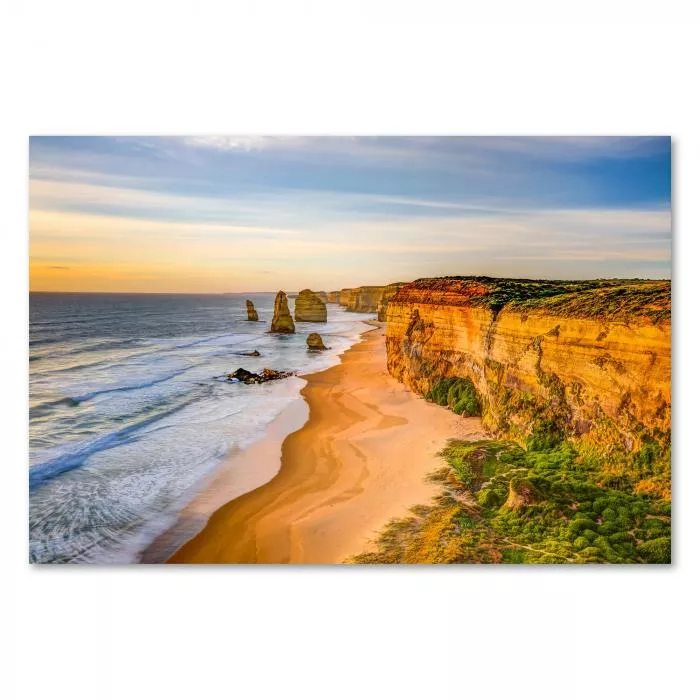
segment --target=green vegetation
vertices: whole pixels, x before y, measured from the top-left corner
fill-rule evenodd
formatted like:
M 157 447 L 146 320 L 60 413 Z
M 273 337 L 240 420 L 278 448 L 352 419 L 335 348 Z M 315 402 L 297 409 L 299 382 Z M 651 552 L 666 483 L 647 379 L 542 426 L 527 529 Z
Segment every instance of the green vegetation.
M 456 413 L 463 416 L 481 416 L 481 402 L 475 386 L 469 378 L 452 377 L 438 380 L 425 396 L 427 400 L 442 406 L 446 406 Z
M 593 455 L 583 455 L 572 443 L 556 439 L 556 435 L 547 434 L 547 439 L 533 437 L 526 450 L 514 443 L 502 440 L 467 442 L 452 441 L 442 454 L 447 464 L 431 478 L 443 488 L 431 505 L 415 507 L 409 517 L 391 522 L 381 534 L 373 551 L 360 555 L 352 561 L 360 563 L 671 563 L 671 504 L 655 493 L 641 493 L 628 482 L 610 482 L 607 464 Z M 647 472 L 659 470 L 652 455 L 645 453 Z
M 475 276 L 440 278 L 462 285 L 464 292 L 463 303 L 473 306 L 486 307 L 498 312 L 507 305 L 513 310 L 525 313 L 541 310 L 557 315 L 591 318 L 605 317 L 610 320 L 628 320 L 637 316 L 646 316 L 656 322 L 671 321 L 671 284 L 669 280 L 609 279 L 569 281 L 514 279 L 505 279 Z M 436 279 L 424 279 L 413 282 L 412 287 L 429 289 L 436 284 Z

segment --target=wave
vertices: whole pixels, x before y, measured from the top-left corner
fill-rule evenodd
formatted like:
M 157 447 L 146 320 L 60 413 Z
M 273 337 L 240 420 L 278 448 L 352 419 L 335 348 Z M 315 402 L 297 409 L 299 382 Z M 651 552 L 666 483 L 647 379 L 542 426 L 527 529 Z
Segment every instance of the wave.
M 139 438 L 133 434 L 138 431 L 181 410 L 198 400 L 199 396 L 189 397 L 189 399 L 167 409 L 151 415 L 130 425 L 102 436 L 79 448 L 70 453 L 59 456 L 34 466 L 29 470 L 29 485 L 30 491 L 61 474 L 82 466 L 89 457 L 96 453 L 117 447 Z
M 151 345 L 154 341 L 139 338 L 135 339 L 121 339 L 107 340 L 63 352 L 52 352 L 36 355 L 30 355 L 29 361 L 33 362 L 42 359 L 60 358 L 97 351 L 133 347 L 141 347 Z M 124 360 L 160 353 L 164 353 L 185 348 L 201 345 L 219 339 L 237 335 L 233 333 L 220 334 L 187 342 L 158 348 L 141 353 L 137 353 L 126 356 Z M 120 362 L 115 363 L 111 360 L 102 360 L 102 361 L 85 364 L 79 364 L 64 368 L 48 371 L 55 372 L 68 371 L 96 366 L 105 362 L 107 363 L 120 364 Z M 30 345 L 35 344 L 41 344 L 45 341 L 30 341 Z M 238 345 L 242 342 L 246 342 L 247 338 L 231 344 Z
M 55 407 L 62 406 L 74 407 L 78 406 L 80 402 L 70 397 L 65 397 L 58 399 L 44 402 L 29 408 L 29 417 L 30 419 L 44 416 L 51 412 Z
M 90 400 L 100 395 L 118 392 L 123 392 L 145 388 L 157 385 L 170 380 L 185 373 L 191 369 L 193 365 L 188 365 L 186 368 L 176 371 L 164 376 L 134 384 L 120 386 L 97 390 L 81 395 L 73 397 L 67 397 L 71 400 L 80 403 Z

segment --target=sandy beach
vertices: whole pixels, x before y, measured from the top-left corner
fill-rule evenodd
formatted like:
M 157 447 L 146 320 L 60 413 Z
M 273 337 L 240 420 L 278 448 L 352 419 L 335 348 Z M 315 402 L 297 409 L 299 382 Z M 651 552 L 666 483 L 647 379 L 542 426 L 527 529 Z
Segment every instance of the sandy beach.
M 386 369 L 384 329 L 380 327 L 365 332 L 361 341 L 343 355 L 341 364 L 307 377 L 308 383 L 301 393 L 309 408 L 309 421 L 282 442 L 281 470 L 269 482 L 217 509 L 201 532 L 183 546 L 168 560 L 173 563 L 298 563 L 321 564 L 341 563 L 370 547 L 373 537 L 390 518 L 404 516 L 411 505 L 428 502 L 436 491 L 424 478 L 442 464 L 438 453 L 449 438 L 476 439 L 483 436 L 479 418 L 462 418 L 439 406 L 429 404 L 389 376 Z M 271 460 L 276 456 L 262 446 L 248 458 Z

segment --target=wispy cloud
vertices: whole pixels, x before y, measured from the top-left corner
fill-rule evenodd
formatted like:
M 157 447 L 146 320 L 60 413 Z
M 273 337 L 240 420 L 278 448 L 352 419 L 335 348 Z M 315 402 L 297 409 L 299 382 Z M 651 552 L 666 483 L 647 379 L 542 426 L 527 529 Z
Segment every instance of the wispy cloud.
M 356 284 L 359 270 L 367 283 L 445 274 L 483 274 L 556 277 L 663 276 L 670 274 L 669 140 L 656 138 L 510 137 L 447 138 L 429 137 L 190 136 L 33 140 L 30 159 L 30 244 L 33 286 L 40 279 L 47 289 L 60 277 L 99 287 L 101 274 L 113 284 L 124 284 L 130 270 L 145 290 L 250 291 L 264 277 L 265 285 L 322 287 Z

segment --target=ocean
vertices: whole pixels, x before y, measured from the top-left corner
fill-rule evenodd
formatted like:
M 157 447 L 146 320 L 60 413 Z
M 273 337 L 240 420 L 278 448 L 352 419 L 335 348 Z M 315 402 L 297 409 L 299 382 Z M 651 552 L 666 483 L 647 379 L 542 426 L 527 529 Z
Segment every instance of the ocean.
M 306 381 L 297 376 L 260 385 L 246 385 L 227 381 L 222 375 L 239 367 L 258 372 L 266 367 L 303 374 L 319 371 L 340 362 L 340 355 L 358 340 L 372 314 L 355 314 L 329 303 L 327 323 L 297 323 L 297 334 L 287 336 L 268 334 L 275 294 L 175 295 L 31 293 L 29 307 L 29 558 L 31 562 L 126 563 L 137 561 L 139 552 L 174 522 L 178 513 L 203 487 L 233 448 L 244 449 L 263 437 L 267 426 L 298 398 Z M 312 331 L 320 332 L 330 350 L 320 353 L 309 353 L 305 338 Z M 253 300 L 261 322 L 246 321 L 245 299 Z M 235 355 L 258 349 L 260 358 Z

